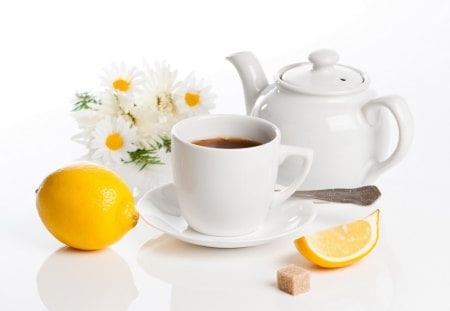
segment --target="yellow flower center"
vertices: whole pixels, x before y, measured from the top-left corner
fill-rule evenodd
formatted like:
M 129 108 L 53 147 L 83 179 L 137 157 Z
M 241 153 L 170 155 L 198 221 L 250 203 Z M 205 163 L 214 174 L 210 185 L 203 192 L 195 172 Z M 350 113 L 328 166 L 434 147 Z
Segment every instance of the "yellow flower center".
M 118 79 L 114 81 L 113 80 L 113 84 L 112 82 L 114 89 L 115 89 L 119 91 L 124 92 L 128 91 L 128 90 L 130 86 L 130 82 L 126 80 L 122 79 Z
M 122 148 L 124 142 L 122 136 L 118 133 L 111 133 L 106 139 L 106 145 L 110 150 L 114 151 L 118 150 Z
M 200 102 L 200 94 L 190 93 L 189 92 L 185 94 L 185 101 L 188 106 L 193 107 L 197 106 Z

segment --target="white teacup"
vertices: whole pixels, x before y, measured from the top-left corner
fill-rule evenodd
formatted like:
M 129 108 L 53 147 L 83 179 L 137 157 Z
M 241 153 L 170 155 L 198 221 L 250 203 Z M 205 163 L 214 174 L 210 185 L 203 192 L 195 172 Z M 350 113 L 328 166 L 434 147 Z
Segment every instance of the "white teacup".
M 249 233 L 257 229 L 264 220 L 271 207 L 275 208 L 290 197 L 305 179 L 310 169 L 313 157 L 311 149 L 284 145 L 280 145 L 280 130 L 273 124 L 260 118 L 237 115 L 208 115 L 185 119 L 177 123 L 172 129 L 173 177 L 181 213 L 191 227 L 201 233 L 217 236 L 235 236 Z M 299 172 L 290 185 L 280 191 L 274 192 L 279 166 L 287 157 L 298 157 Z M 192 143 L 193 141 L 213 138 L 237 138 L 258 141 L 260 145 L 252 147 L 231 149 L 200 146 Z

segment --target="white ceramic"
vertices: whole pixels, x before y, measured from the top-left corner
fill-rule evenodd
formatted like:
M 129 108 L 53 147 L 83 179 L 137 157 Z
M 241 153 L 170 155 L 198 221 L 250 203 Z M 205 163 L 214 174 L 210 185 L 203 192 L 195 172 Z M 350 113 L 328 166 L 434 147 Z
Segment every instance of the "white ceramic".
M 303 181 L 308 173 L 312 162 L 312 150 L 305 148 L 280 145 L 280 132 L 274 124 L 260 118 L 238 115 L 208 115 L 190 118 L 180 121 L 172 129 L 173 178 L 182 215 L 193 229 L 205 234 L 220 236 L 235 236 L 249 233 L 257 229 L 263 221 L 271 208 L 275 208 L 291 196 Z M 229 149 L 205 147 L 193 144 L 192 141 L 219 137 L 235 137 L 259 141 L 261 145 L 247 148 Z M 278 192 L 274 192 L 278 171 L 278 165 L 288 158 L 292 158 L 299 172 L 286 188 Z
M 169 184 L 147 192 L 138 202 L 137 207 L 140 213 L 141 218 L 149 225 L 170 235 L 177 239 L 193 244 L 210 247 L 221 248 L 237 248 L 254 246 L 267 243 L 291 234 L 296 233 L 298 236 L 314 218 L 316 214 L 316 211 L 313 203 L 307 201 L 303 201 L 295 198 L 291 198 L 283 203 L 278 207 L 271 210 L 262 224 L 257 230 L 249 234 L 232 237 L 227 237 L 213 236 L 200 233 L 190 228 L 185 220 L 181 215 L 176 196 L 175 188 L 173 184 Z
M 397 96 L 375 97 L 375 93 L 369 88 L 370 81 L 367 75 L 357 69 L 348 66 L 337 64 L 338 54 L 332 50 L 324 49 L 309 54 L 309 62 L 291 64 L 280 69 L 275 77 L 275 83 L 269 85 L 262 69 L 255 56 L 249 52 L 236 53 L 227 58 L 237 69 L 243 83 L 247 113 L 271 121 L 280 128 L 282 135 L 282 143 L 312 148 L 314 152 L 314 161 L 310 173 L 300 188 L 305 189 L 314 189 L 343 187 L 352 188 L 373 182 L 380 174 L 400 161 L 406 154 L 413 137 L 413 123 L 411 115 L 404 100 Z M 398 141 L 392 153 L 388 155 L 389 146 L 396 132 L 391 131 L 388 112 L 395 118 L 398 131 Z M 288 180 L 292 168 L 288 163 L 283 169 L 283 173 Z

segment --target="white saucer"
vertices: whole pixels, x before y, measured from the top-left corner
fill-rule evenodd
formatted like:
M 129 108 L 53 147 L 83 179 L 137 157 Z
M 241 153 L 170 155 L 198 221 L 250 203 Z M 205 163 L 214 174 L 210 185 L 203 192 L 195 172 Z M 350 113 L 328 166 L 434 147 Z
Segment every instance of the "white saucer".
M 173 183 L 158 188 L 150 191 L 143 195 L 137 205 L 141 217 L 147 224 L 168 234 L 180 240 L 193 244 L 210 247 L 221 248 L 236 248 L 253 246 L 267 243 L 293 233 L 301 231 L 308 224 L 313 220 L 316 214 L 314 204 L 310 202 L 292 198 L 276 208 L 272 209 L 264 222 L 259 229 L 249 234 L 233 237 L 221 237 L 206 235 L 198 232 L 190 228 L 180 213 Z

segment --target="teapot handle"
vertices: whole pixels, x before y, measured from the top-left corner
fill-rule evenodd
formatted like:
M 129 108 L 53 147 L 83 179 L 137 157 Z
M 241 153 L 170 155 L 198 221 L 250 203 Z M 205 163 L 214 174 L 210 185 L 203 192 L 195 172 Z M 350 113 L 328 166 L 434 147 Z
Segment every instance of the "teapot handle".
M 404 99 L 398 96 L 383 96 L 370 101 L 363 106 L 362 109 L 364 115 L 367 119 L 369 112 L 375 109 L 385 108 L 393 115 L 397 124 L 398 131 L 399 133 L 397 146 L 391 155 L 385 161 L 376 161 L 368 171 L 365 182 L 370 182 L 374 180 L 382 173 L 402 160 L 409 148 L 413 138 L 413 119 L 409 109 Z

